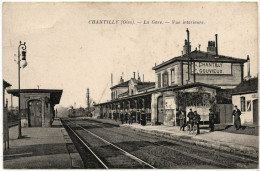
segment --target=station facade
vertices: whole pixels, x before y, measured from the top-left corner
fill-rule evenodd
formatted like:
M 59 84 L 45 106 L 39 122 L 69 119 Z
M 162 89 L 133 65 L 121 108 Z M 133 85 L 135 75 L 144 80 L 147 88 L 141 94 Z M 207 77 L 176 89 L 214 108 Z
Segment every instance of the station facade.
M 20 92 L 20 105 L 21 123 L 22 127 L 51 127 L 51 125 L 53 121 L 55 116 L 55 112 L 54 107 L 57 104 L 59 104 L 61 96 L 63 91 L 62 90 L 44 89 L 21 89 Z M 8 92 L 8 93 L 13 95 L 19 97 L 19 90 L 17 89 L 11 89 L 6 91 Z
M 244 125 L 254 125 L 258 126 L 258 79 L 257 77 L 255 78 L 251 78 L 242 82 L 236 87 L 232 93 L 232 101 L 234 105 L 238 105 L 237 106 L 241 111 L 241 124 Z
M 104 103 L 96 104 L 95 116 L 102 117 L 108 117 L 112 118 L 114 113 L 137 111 L 143 110 L 148 115 L 147 119 L 153 124 L 161 124 L 174 126 L 179 124 L 178 115 L 180 110 L 185 111 L 187 115 L 189 109 L 196 110 L 201 116 L 201 124 L 207 124 L 209 119 L 208 115 L 210 108 L 217 112 L 218 112 L 218 123 L 232 123 L 232 108 L 231 93 L 234 88 L 244 80 L 244 64 L 249 60 L 221 55 L 218 54 L 217 36 L 216 34 L 216 41 L 208 41 L 207 53 L 196 49 L 192 52 L 189 40 L 189 32 L 187 29 L 187 39 L 184 43 L 182 54 L 153 67 L 155 74 L 156 82 L 142 82 L 138 74 L 137 80 L 135 77 L 125 82 L 121 79 L 119 84 L 111 87 L 111 101 L 106 102 Z M 228 108 L 229 113 L 223 113 L 222 111 L 223 105 Z

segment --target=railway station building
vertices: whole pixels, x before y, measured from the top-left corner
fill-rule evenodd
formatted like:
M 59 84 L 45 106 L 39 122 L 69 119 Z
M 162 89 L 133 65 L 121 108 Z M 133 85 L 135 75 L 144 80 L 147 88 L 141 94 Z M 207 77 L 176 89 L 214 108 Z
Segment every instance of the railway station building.
M 45 89 L 21 89 L 20 92 L 20 105 L 21 123 L 22 127 L 51 127 L 51 125 L 53 121 L 55 116 L 55 112 L 54 107 L 57 104 L 59 104 L 60 100 L 63 90 Z M 19 97 L 19 90 L 17 89 L 11 89 L 6 91 L 8 92 L 8 93 L 13 95 Z
M 196 49 L 191 52 L 191 44 L 189 41 L 189 32 L 187 29 L 187 38 L 184 42 L 182 54 L 153 67 L 154 73 L 156 78 L 155 82 L 143 82 L 139 79 L 132 78 L 125 82 L 123 80 L 117 85 L 111 87 L 111 101 L 95 105 L 96 108 L 95 115 L 100 117 L 108 117 L 110 113 L 123 111 L 123 112 L 144 110 L 147 115 L 147 119 L 153 124 L 162 124 L 172 126 L 179 125 L 178 115 L 180 110 L 184 111 L 187 114 L 190 109 L 196 110 L 201 116 L 201 124 L 208 124 L 209 118 L 209 109 L 213 109 L 217 114 L 217 123 L 233 123 L 232 111 L 233 107 L 231 94 L 234 88 L 242 82 L 244 78 L 244 65 L 248 60 L 218 54 L 217 34 L 215 35 L 216 41 L 208 41 L 207 51 L 203 51 Z
M 255 125 L 253 126 L 258 126 L 258 77 L 254 77 L 256 78 L 251 78 L 242 82 L 236 87 L 232 93 L 232 101 L 233 105 L 237 105 L 237 106 L 241 111 L 241 124 L 244 125 L 250 126 Z

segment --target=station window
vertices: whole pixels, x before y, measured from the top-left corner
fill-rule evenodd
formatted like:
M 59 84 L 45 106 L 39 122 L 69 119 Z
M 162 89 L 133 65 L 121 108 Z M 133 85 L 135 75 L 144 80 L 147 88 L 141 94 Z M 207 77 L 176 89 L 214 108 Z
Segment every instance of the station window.
M 158 76 L 158 88 L 161 88 L 161 74 L 158 74 L 157 78 Z
M 167 87 L 168 85 L 168 73 L 166 71 L 163 75 L 163 87 Z
M 251 111 L 251 100 L 248 100 L 247 103 L 247 111 Z
M 171 83 L 174 84 L 175 82 L 175 69 L 174 67 L 171 71 Z
M 245 108 L 246 107 L 245 102 L 245 97 L 240 97 L 241 111 L 241 112 L 245 112 L 246 111 Z

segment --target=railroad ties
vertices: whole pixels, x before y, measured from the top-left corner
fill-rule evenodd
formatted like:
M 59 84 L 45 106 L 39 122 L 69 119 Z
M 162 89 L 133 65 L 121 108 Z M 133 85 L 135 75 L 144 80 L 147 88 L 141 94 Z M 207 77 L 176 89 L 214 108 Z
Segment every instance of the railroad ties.
M 85 154 L 92 157 L 91 163 L 94 159 L 100 164 L 98 165 L 102 167 L 100 168 L 111 169 L 117 169 L 121 168 L 134 169 L 155 169 L 155 167 L 154 167 L 148 163 L 129 153 L 119 147 L 100 137 L 92 132 L 88 130 L 68 119 L 66 120 L 62 120 L 63 124 L 64 124 L 65 128 L 69 129 L 70 132 L 74 134 L 76 138 L 80 141 L 85 148 L 91 154 Z

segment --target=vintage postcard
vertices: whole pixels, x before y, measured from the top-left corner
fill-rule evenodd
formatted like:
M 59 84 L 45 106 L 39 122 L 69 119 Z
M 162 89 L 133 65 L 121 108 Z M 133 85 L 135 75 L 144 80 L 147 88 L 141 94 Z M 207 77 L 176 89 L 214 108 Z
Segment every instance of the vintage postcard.
M 2 41 L 3 97 L 3 168 L 8 169 L 259 169 L 258 68 L 258 2 L 3 2 L 2 7 L 2 25 L 3 37 Z

